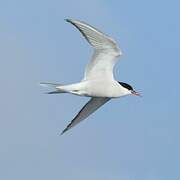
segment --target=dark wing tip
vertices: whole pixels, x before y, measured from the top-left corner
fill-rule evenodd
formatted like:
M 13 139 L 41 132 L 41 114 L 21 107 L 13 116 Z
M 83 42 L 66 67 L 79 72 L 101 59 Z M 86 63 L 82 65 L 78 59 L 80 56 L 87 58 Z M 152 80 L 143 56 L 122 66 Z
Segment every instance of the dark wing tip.
M 66 127 L 61 133 L 60 135 L 63 135 L 68 129 Z
M 76 27 L 82 34 L 87 41 L 92 45 L 92 44 L 87 37 L 87 36 L 81 28 L 71 19 L 65 19 L 66 22 L 70 23 Z M 80 21 L 79 20 L 79 22 L 80 22 Z
M 67 22 L 72 23 L 72 20 L 70 19 L 63 19 Z
M 81 31 L 78 26 L 74 23 L 72 19 L 65 19 L 66 22 L 70 23 L 76 27 L 78 30 L 79 28 L 80 33 Z
M 74 118 L 67 126 L 61 133 L 60 135 L 62 135 L 67 131 L 71 128 L 70 127 L 74 121 L 76 119 Z

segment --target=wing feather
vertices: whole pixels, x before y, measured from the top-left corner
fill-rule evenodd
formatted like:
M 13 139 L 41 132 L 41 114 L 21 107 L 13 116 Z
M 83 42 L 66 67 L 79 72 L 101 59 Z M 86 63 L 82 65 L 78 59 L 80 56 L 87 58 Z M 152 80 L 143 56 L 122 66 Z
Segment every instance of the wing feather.
M 119 49 L 116 44 L 114 40 L 106 35 L 104 34 L 100 31 L 88 24 L 84 22 L 76 20 L 66 19 L 66 21 L 74 25 L 82 34 L 91 45 L 96 49 L 112 49 L 117 51 L 118 53 L 119 51 Z
M 108 101 L 111 99 L 109 98 L 104 98 L 96 97 L 92 97 L 84 106 L 74 118 L 62 132 L 61 135 L 65 133 L 65 132 L 73 127 L 82 121 L 86 118 L 91 114 L 94 112 L 100 107 Z
M 113 77 L 113 68 L 115 64 L 117 61 L 117 57 L 121 55 L 122 53 L 121 51 L 114 40 L 100 31 L 88 24 L 84 22 L 76 20 L 66 19 L 66 21 L 70 23 L 76 27 L 95 50 L 92 58 L 90 63 L 86 67 L 84 80 L 93 79 L 108 78 L 112 79 Z

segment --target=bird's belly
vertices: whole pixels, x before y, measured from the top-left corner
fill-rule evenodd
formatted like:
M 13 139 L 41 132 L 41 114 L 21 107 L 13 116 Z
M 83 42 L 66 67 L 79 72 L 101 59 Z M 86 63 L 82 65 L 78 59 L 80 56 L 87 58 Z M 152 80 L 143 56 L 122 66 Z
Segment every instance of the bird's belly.
M 86 88 L 85 93 L 86 96 L 99 97 L 110 97 L 112 98 L 119 97 L 118 90 L 113 82 L 109 82 L 95 81 L 97 82 L 92 82 L 88 83 Z

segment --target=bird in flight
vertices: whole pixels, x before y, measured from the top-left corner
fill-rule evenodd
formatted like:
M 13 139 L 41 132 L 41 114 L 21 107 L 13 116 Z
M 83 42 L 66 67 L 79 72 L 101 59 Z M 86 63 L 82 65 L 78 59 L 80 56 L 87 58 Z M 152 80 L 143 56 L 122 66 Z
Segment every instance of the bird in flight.
M 132 86 L 126 83 L 117 81 L 114 79 L 113 72 L 113 68 L 117 61 L 119 56 L 123 55 L 122 54 L 121 50 L 113 39 L 92 26 L 84 22 L 78 20 L 66 19 L 66 21 L 76 27 L 88 42 L 94 49 L 94 52 L 91 61 L 87 65 L 85 69 L 84 78 L 80 82 L 71 84 L 65 85 L 54 83 L 40 83 L 41 85 L 54 88 L 54 91 L 47 93 L 49 94 L 66 93 L 70 93 L 76 95 L 82 96 L 91 97 L 90 99 L 73 119 L 62 132 L 61 135 L 67 131 L 72 128 L 90 115 L 107 102 L 111 99 L 120 97 L 128 95 L 133 95 L 140 96 L 140 93 L 136 92 L 132 87 Z

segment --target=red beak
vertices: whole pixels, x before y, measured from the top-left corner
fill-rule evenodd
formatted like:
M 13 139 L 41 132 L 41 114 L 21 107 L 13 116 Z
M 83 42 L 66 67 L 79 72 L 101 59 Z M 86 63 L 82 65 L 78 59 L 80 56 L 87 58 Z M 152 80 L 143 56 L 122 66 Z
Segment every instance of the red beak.
M 138 96 L 142 97 L 140 93 L 133 90 L 132 92 L 131 90 L 132 95 Z

